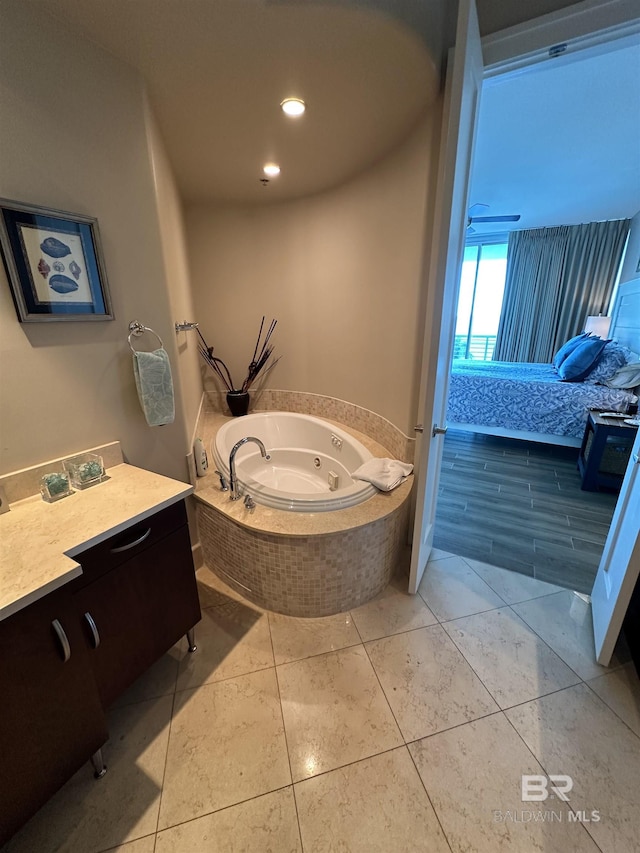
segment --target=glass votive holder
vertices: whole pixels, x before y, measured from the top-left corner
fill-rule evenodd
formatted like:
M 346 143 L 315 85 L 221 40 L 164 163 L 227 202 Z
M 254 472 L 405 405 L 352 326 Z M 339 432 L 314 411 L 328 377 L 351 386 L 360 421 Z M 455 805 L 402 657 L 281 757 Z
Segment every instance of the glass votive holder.
M 41 479 L 40 491 L 43 499 L 47 502 L 54 502 L 60 499 L 73 494 L 70 484 L 69 473 L 57 471 L 45 474 Z
M 83 489 L 101 482 L 105 476 L 105 472 L 102 457 L 96 454 L 90 453 L 85 453 L 63 461 L 64 470 L 69 474 L 73 487 L 79 489 Z

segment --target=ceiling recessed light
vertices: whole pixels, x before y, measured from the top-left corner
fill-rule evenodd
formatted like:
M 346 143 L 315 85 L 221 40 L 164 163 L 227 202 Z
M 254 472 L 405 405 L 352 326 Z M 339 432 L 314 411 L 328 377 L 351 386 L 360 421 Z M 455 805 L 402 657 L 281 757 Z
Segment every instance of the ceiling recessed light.
M 305 112 L 306 106 L 303 100 L 296 98 L 287 98 L 281 102 L 281 108 L 288 116 L 295 117 L 302 115 Z
M 280 168 L 277 164 L 273 163 L 267 163 L 263 168 L 264 174 L 270 177 L 274 177 L 280 174 Z

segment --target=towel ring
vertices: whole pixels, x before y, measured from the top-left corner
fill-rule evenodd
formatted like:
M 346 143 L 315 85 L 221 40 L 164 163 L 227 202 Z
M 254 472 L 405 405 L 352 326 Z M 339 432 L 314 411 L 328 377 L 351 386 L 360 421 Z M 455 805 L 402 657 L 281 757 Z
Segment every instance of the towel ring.
M 139 337 L 146 332 L 149 332 L 157 337 L 161 348 L 163 348 L 163 343 L 158 333 L 149 327 L 145 326 L 138 321 L 132 321 L 129 325 L 129 329 L 130 333 L 128 337 L 128 341 L 130 348 L 133 353 L 137 352 L 134 348 L 131 341 L 132 336 Z

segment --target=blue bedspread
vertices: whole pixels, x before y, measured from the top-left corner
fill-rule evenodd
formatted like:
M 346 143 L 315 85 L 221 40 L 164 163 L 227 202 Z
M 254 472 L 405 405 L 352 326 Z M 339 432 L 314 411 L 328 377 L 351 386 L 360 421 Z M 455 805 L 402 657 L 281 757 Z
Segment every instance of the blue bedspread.
M 448 420 L 450 424 L 468 424 L 581 438 L 583 434 L 589 407 L 624 412 L 628 403 L 638 400 L 628 391 L 611 389 L 597 384 L 561 382 L 551 364 L 489 362 L 454 360 L 451 381 L 448 408 Z

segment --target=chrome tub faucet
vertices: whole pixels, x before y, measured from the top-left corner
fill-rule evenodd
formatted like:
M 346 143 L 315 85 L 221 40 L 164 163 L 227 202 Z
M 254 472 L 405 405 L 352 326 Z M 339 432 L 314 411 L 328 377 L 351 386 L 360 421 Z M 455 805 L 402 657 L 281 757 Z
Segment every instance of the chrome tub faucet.
M 234 501 L 239 499 L 242 495 L 240 486 L 237 480 L 235 468 L 235 460 L 236 454 L 240 447 L 249 442 L 253 442 L 257 444 L 260 450 L 262 456 L 265 460 L 269 460 L 270 456 L 267 452 L 263 443 L 260 439 L 252 436 L 248 436 L 239 440 L 233 447 L 230 454 L 229 463 L 230 479 L 229 484 L 230 496 L 230 500 Z

